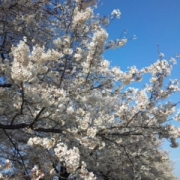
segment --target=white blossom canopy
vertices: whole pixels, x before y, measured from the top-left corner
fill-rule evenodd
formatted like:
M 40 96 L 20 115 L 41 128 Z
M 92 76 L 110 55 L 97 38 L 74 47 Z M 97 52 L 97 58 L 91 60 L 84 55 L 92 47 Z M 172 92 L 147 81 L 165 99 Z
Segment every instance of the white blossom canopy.
M 164 86 L 163 82 L 170 74 L 173 66 L 177 61 L 173 58 L 166 61 L 161 53 L 159 59 L 148 67 L 139 70 L 134 66 L 124 72 L 118 67 L 111 68 L 108 60 L 103 59 L 103 51 L 122 47 L 128 42 L 126 38 L 108 41 L 108 34 L 105 29 L 114 18 L 120 18 L 121 12 L 117 9 L 112 11 L 111 15 L 103 18 L 92 13 L 98 2 L 94 0 L 76 0 L 28 1 L 22 0 L 13 2 L 6 0 L 0 0 L 3 9 L 0 13 L 2 35 L 0 35 L 1 45 L 1 54 L 0 75 L 5 78 L 5 83 L 0 85 L 0 129 L 1 133 L 0 142 L 1 179 L 31 179 L 35 180 L 46 179 L 55 179 L 114 180 L 138 180 L 143 179 L 152 180 L 156 179 L 171 180 L 175 179 L 167 153 L 160 150 L 161 138 L 169 139 L 173 148 L 178 146 L 176 140 L 180 135 L 180 129 L 172 125 L 166 123 L 170 118 L 180 121 L 180 111 L 175 110 L 178 103 L 172 103 L 167 99 L 170 95 L 180 91 L 179 80 L 171 80 L 168 85 Z M 131 88 L 131 83 L 141 81 L 146 73 L 151 75 L 148 83 L 141 89 Z

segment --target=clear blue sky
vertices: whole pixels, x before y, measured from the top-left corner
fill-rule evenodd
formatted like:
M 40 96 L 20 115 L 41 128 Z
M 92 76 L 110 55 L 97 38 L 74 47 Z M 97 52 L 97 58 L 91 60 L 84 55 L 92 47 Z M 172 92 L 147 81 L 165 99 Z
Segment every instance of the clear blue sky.
M 121 69 L 125 71 L 128 66 L 136 65 L 138 69 L 149 65 L 156 61 L 158 56 L 157 49 L 157 44 L 161 45 L 160 46 L 160 51 L 164 53 L 167 59 L 174 56 L 180 52 L 180 0 L 99 0 L 103 4 L 95 11 L 103 15 L 107 15 L 111 13 L 113 9 L 120 9 L 121 13 L 121 19 L 113 21 L 111 25 L 107 29 L 109 35 L 109 39 L 115 39 L 120 36 L 122 31 L 126 29 L 128 32 L 128 38 L 132 37 L 134 34 L 137 36 L 137 40 L 133 40 L 129 41 L 125 47 L 116 50 L 110 51 L 104 54 L 104 58 L 109 60 L 112 66 L 120 66 Z M 180 180 L 180 147 L 176 149 L 169 148 L 169 143 L 166 142 L 163 147 L 168 151 L 170 151 L 170 156 L 171 160 L 175 162 L 175 169 L 174 171 L 176 175 Z M 180 58 L 177 65 L 174 68 L 172 74 L 170 78 L 180 79 Z M 180 99 L 180 93 L 175 96 L 171 98 L 176 102 Z M 180 127 L 180 122 L 178 123 L 172 123 Z

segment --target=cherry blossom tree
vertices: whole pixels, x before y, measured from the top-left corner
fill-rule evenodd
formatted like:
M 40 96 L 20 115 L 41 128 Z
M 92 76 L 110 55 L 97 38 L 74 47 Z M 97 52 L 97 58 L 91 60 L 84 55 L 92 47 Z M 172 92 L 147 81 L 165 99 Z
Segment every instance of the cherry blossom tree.
M 0 37 L 1 41 L 1 54 L 0 75 L 6 79 L 6 83 L 1 85 L 0 90 L 1 101 L 0 106 L 0 143 L 1 179 L 31 179 L 35 180 L 46 179 L 53 179 L 116 180 L 136 180 L 145 179 L 149 180 L 160 179 L 166 180 L 175 179 L 172 170 L 172 166 L 167 153 L 161 150 L 162 138 L 171 141 L 171 147 L 178 147 L 176 140 L 180 135 L 180 129 L 165 122 L 171 119 L 180 121 L 180 112 L 176 107 L 179 102 L 174 103 L 169 101 L 169 96 L 180 91 L 179 80 L 172 80 L 165 86 L 164 81 L 170 74 L 173 66 L 176 62 L 175 57 L 167 60 L 159 52 L 159 59 L 148 67 L 139 70 L 134 66 L 129 68 L 127 72 L 123 72 L 119 67 L 110 67 L 109 61 L 102 58 L 104 51 L 122 47 L 128 42 L 126 38 L 108 41 L 108 35 L 105 29 L 113 19 L 120 18 L 120 10 L 113 10 L 109 16 L 103 18 L 92 13 L 98 2 L 94 0 L 61 0 L 43 1 L 38 0 L 30 1 L 15 1 L 1 0 L 1 12 L 2 32 Z M 131 87 L 132 83 L 141 81 L 146 73 L 152 75 L 142 90 Z

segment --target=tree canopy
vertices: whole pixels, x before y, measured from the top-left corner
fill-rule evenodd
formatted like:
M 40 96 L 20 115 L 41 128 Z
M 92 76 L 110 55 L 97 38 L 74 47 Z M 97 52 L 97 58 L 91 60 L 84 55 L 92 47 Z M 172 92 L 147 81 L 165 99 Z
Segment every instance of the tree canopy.
M 170 119 L 180 121 L 180 112 L 176 107 L 179 102 L 174 103 L 169 100 L 169 96 L 180 91 L 179 80 L 170 80 L 166 86 L 163 81 L 170 75 L 173 65 L 177 63 L 175 57 L 168 60 L 164 59 L 163 53 L 159 53 L 159 59 L 148 67 L 139 70 L 134 66 L 129 68 L 127 72 L 123 72 L 119 67 L 111 67 L 109 61 L 103 58 L 103 52 L 122 47 L 129 41 L 125 37 L 109 42 L 106 28 L 114 18 L 120 18 L 121 14 L 118 9 L 113 10 L 111 14 L 104 17 L 93 13 L 98 4 L 97 0 L 13 0 L 0 0 L 0 61 L 0 77 L 5 80 L 0 86 L 0 165 L 0 179 L 27 179 L 38 180 L 43 179 L 96 180 L 145 180 L 171 180 L 176 179 L 172 171 L 172 165 L 166 152 L 161 149 L 162 138 L 169 140 L 174 148 L 178 146 L 176 139 L 180 137 L 180 129 L 172 125 L 165 123 Z M 130 87 L 133 82 L 140 82 L 146 73 L 151 75 L 148 83 L 141 89 Z

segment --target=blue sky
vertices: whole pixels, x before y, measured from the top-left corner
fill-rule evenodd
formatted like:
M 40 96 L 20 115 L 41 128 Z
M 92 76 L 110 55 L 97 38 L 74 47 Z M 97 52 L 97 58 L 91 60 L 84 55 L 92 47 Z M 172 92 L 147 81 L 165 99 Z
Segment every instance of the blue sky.
M 111 13 L 113 9 L 120 9 L 121 13 L 121 19 L 113 21 L 111 25 L 107 29 L 109 35 L 109 39 L 114 39 L 119 38 L 123 30 L 127 30 L 128 34 L 127 35 L 130 39 L 133 35 L 137 35 L 137 40 L 132 40 L 128 42 L 126 46 L 120 49 L 109 51 L 104 54 L 104 58 L 109 60 L 112 66 L 119 66 L 122 70 L 126 71 L 128 67 L 135 65 L 139 70 L 143 67 L 148 66 L 157 60 L 158 55 L 157 50 L 157 43 L 160 47 L 160 52 L 164 52 L 166 60 L 173 57 L 180 52 L 180 0 L 126 0 L 100 0 L 100 7 L 95 11 L 103 15 L 107 15 Z M 169 143 L 165 142 L 163 146 L 164 149 L 170 152 L 170 157 L 173 162 L 175 162 L 175 166 L 174 172 L 180 180 L 180 148 L 173 149 L 169 147 Z M 180 58 L 177 65 L 174 68 L 171 75 L 170 79 L 180 79 Z M 176 102 L 180 99 L 180 93 L 172 97 L 172 100 Z M 178 123 L 172 123 L 180 127 L 180 122 Z

